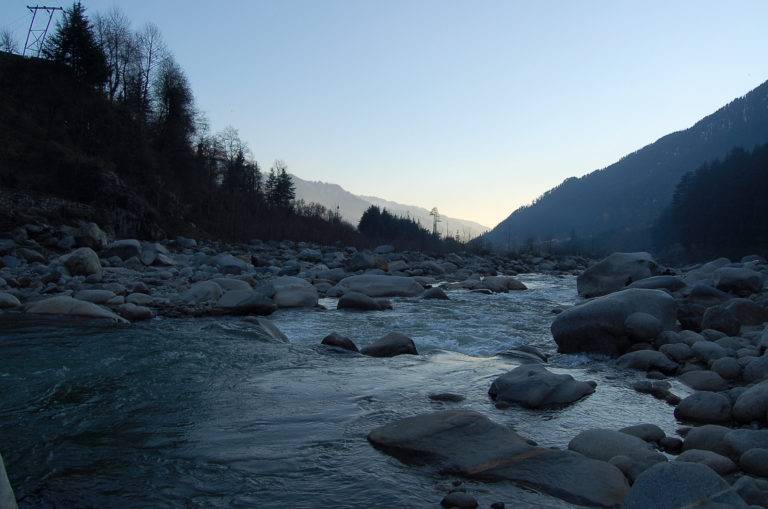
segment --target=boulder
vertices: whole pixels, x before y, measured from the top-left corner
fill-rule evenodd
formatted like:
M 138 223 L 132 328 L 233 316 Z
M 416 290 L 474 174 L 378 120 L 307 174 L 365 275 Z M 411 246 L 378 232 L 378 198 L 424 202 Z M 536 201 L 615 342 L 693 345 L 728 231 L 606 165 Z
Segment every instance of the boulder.
M 105 304 L 111 301 L 115 297 L 115 293 L 109 290 L 94 289 L 80 290 L 72 296 L 77 299 L 98 304 Z
M 151 319 L 155 316 L 153 311 L 149 308 L 144 306 L 136 305 L 132 303 L 125 303 L 117 306 L 117 313 L 124 318 L 130 321 L 138 321 Z
M 34 302 L 27 305 L 26 312 L 32 314 L 58 315 L 85 318 L 102 319 L 117 323 L 127 323 L 126 320 L 110 311 L 95 304 L 70 297 L 61 295 Z
M 663 344 L 659 349 L 659 351 L 675 362 L 682 363 L 689 359 L 693 354 L 691 349 L 686 343 L 671 343 L 667 344 Z
M 619 430 L 620 432 L 634 436 L 650 443 L 658 443 L 666 436 L 663 430 L 658 425 L 647 423 L 646 423 L 636 425 L 623 428 Z
M 666 461 L 664 455 L 654 450 L 653 446 L 642 439 L 627 433 L 604 429 L 589 429 L 579 433 L 569 442 L 568 449 L 598 460 L 607 461 L 616 456 L 624 456 L 635 459 L 648 460 L 653 462 Z
M 768 354 L 763 355 L 749 360 L 743 368 L 742 375 L 742 379 L 748 383 L 757 382 L 768 379 Z
M 713 371 L 705 370 L 692 370 L 681 374 L 678 378 L 681 382 L 695 390 L 702 391 L 722 391 L 728 388 L 728 383 L 719 375 Z
M 271 299 L 256 291 L 252 290 L 249 285 L 248 289 L 231 290 L 224 292 L 218 300 L 216 307 L 227 314 L 236 315 L 268 315 L 274 312 L 277 308 L 275 304 Z
M 239 279 L 231 278 L 221 277 L 210 279 L 214 282 L 220 286 L 223 291 L 238 290 L 250 290 L 252 289 L 251 285 L 247 282 Z
M 726 395 L 717 392 L 703 391 L 699 391 L 683 399 L 674 410 L 674 414 L 677 419 L 685 421 L 690 421 L 702 423 L 714 423 L 729 422 L 731 419 L 731 401 Z
M 732 410 L 733 416 L 735 420 L 742 423 L 765 422 L 768 418 L 768 381 L 764 381 L 748 388 L 737 397 Z
M 121 240 L 117 240 L 109 244 L 102 253 L 102 255 L 105 259 L 114 256 L 116 256 L 125 261 L 133 257 L 140 259 L 142 251 L 140 241 L 133 239 L 125 239 Z
M 528 289 L 523 283 L 513 277 L 507 276 L 486 276 L 482 281 L 479 288 L 487 289 L 495 293 L 506 293 L 509 291 L 520 291 Z
M 381 310 L 392 309 L 392 305 L 391 302 L 385 299 L 375 299 L 361 293 L 352 291 L 346 293 L 339 298 L 337 305 L 337 309 L 349 309 L 365 311 L 373 310 L 377 311 Z
M 426 290 L 422 296 L 422 300 L 423 299 L 449 300 L 448 295 L 441 288 L 437 287 L 433 287 Z
M 754 448 L 743 453 L 739 459 L 739 466 L 741 470 L 749 474 L 761 477 L 768 477 L 768 449 L 762 448 Z
M 470 478 L 495 481 L 511 481 L 546 493 L 574 504 L 607 507 L 620 507 L 628 489 L 626 480 L 620 471 L 608 463 L 591 459 L 571 451 L 563 451 L 532 446 L 508 426 L 497 424 L 481 414 L 472 411 L 454 410 L 419 415 L 402 419 L 372 430 L 367 439 L 376 447 L 406 463 L 432 466 L 438 472 L 448 472 Z
M 723 440 L 726 434 L 731 431 L 730 428 L 718 425 L 711 424 L 692 428 L 685 437 L 683 448 L 685 450 L 695 449 L 712 451 L 724 456 L 728 456 L 730 451 L 725 446 Z
M 554 374 L 539 364 L 526 364 L 518 367 L 498 377 L 490 386 L 489 395 L 494 401 L 512 404 L 516 404 L 528 408 L 560 407 L 571 404 L 594 392 L 596 383 L 584 382 L 575 380 L 571 375 L 563 374 Z
M 735 358 L 729 357 L 722 357 L 712 361 L 710 364 L 710 369 L 714 372 L 720 375 L 723 379 L 730 380 L 736 380 L 741 374 L 741 366 Z
M 727 432 L 723 438 L 723 445 L 728 452 L 727 455 L 732 459 L 737 460 L 746 452 L 752 449 L 759 448 L 768 449 L 768 429 L 735 429 Z
M 686 507 L 725 507 L 746 509 L 747 505 L 735 491 L 729 489 L 728 483 L 709 467 L 702 464 L 675 461 L 656 464 L 639 475 L 629 492 L 622 509 L 678 509 Z M 715 503 L 723 505 L 713 505 Z
M 584 297 L 597 297 L 621 290 L 633 282 L 657 275 L 659 271 L 659 267 L 650 254 L 645 252 L 635 253 L 614 253 L 589 268 L 577 277 L 577 288 L 578 294 Z
M 102 267 L 98 255 L 90 247 L 82 247 L 62 257 L 60 260 L 62 264 L 72 276 L 89 276 L 94 275 L 101 279 L 103 272 Z
M 329 296 L 340 296 L 348 292 L 356 292 L 364 294 L 370 297 L 415 297 L 420 295 L 424 290 L 423 286 L 415 279 L 411 277 L 368 274 L 350 276 L 343 279 L 334 287 L 328 293 Z
M 240 258 L 234 256 L 228 253 L 222 253 L 215 256 L 211 259 L 211 263 L 218 268 L 219 271 L 223 274 L 227 274 L 238 275 L 250 271 L 253 267 L 251 264 Z
M 134 304 L 140 306 L 147 306 L 154 303 L 155 299 L 151 296 L 144 293 L 131 293 L 125 297 L 125 302 Z
M 212 281 L 201 281 L 196 283 L 195 283 L 185 292 L 181 295 L 181 299 L 188 303 L 195 304 L 217 301 L 222 297 L 222 289 L 218 284 Z
M 275 292 L 273 299 L 274 303 L 278 308 L 297 307 L 315 307 L 318 303 L 318 293 L 316 288 L 304 279 L 291 276 L 283 276 L 270 280 Z
M 332 333 L 322 339 L 321 344 L 335 347 L 355 352 L 359 351 L 355 343 L 349 338 L 336 333 Z
M 0 309 L 9 309 L 19 307 L 21 304 L 19 300 L 13 295 L 9 293 L 5 292 L 0 292 Z
M 383 337 L 364 347 L 360 350 L 362 354 L 374 357 L 391 357 L 405 354 L 418 355 L 415 345 L 412 339 L 400 333 L 392 332 Z
M 707 308 L 704 313 L 701 323 L 701 329 L 711 329 L 719 331 L 729 336 L 737 336 L 741 328 L 741 324 L 733 310 L 724 305 L 720 305 Z
M 352 272 L 370 269 L 377 268 L 377 260 L 369 254 L 362 252 L 356 252 L 345 264 L 345 270 Z
M 588 352 L 604 353 L 616 356 L 624 352 L 631 346 L 632 342 L 625 328 L 626 319 L 634 313 L 641 312 L 654 316 L 662 325 L 663 329 L 671 329 L 676 322 L 676 304 L 674 298 L 662 290 L 628 289 L 597 298 L 565 310 L 556 317 L 551 327 L 552 334 L 558 346 L 558 350 L 563 353 Z
M 305 249 L 300 250 L 298 254 L 298 259 L 313 262 L 318 262 L 322 261 L 322 254 L 319 250 L 307 248 L 303 248 Z
M 665 290 L 673 293 L 686 287 L 686 284 L 684 280 L 677 276 L 667 275 L 661 276 L 654 276 L 636 281 L 627 286 L 629 288 L 656 289 Z
M 725 304 L 726 309 L 733 313 L 741 325 L 758 325 L 768 321 L 768 309 L 761 305 L 749 299 L 743 298 L 737 298 L 729 301 Z
M 0 509 L 17 509 L 17 505 L 14 493 L 9 481 L 2 456 L 0 454 Z
M 625 321 L 624 327 L 628 336 L 634 341 L 640 341 L 653 340 L 661 334 L 663 327 L 660 321 L 654 316 L 647 313 L 637 312 L 629 315 Z
M 710 362 L 728 356 L 728 351 L 718 344 L 714 342 L 706 340 L 700 340 L 693 344 L 691 348 L 692 354 L 703 361 Z
M 719 289 L 726 292 L 741 296 L 748 296 L 761 290 L 763 283 L 763 276 L 761 273 L 748 268 L 740 267 L 723 267 L 714 271 L 714 286 Z
M 696 449 L 690 449 L 685 451 L 676 458 L 676 461 L 704 464 L 722 476 L 730 474 L 737 470 L 736 464 L 730 459 L 712 451 Z
M 74 236 L 75 241 L 78 246 L 90 248 L 94 250 L 100 250 L 106 247 L 108 243 L 108 238 L 105 232 L 99 228 L 99 226 L 91 222 L 91 223 L 82 223 L 75 233 Z
M 454 491 L 445 496 L 441 501 L 441 506 L 447 509 L 474 509 L 478 507 L 478 503 L 476 499 L 468 493 L 460 491 Z
M 618 366 L 625 368 L 643 370 L 647 371 L 656 370 L 669 374 L 673 373 L 678 369 L 678 364 L 659 351 L 651 350 L 640 350 L 627 353 L 618 358 L 616 362 Z

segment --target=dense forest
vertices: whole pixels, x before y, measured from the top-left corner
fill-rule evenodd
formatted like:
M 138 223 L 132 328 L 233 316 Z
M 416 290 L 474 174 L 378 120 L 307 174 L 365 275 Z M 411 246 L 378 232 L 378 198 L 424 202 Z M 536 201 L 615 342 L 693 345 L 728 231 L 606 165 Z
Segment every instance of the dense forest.
M 735 258 L 754 253 L 768 255 L 768 208 L 765 203 L 768 192 L 768 143 L 749 151 L 736 149 L 723 159 L 708 163 L 683 176 L 675 190 L 671 205 L 666 209 L 657 222 L 654 232 L 656 249 L 668 257 L 683 260 L 698 260 L 720 256 L 727 256 Z
M 579 178 L 571 177 L 542 195 L 531 204 L 518 209 L 486 235 L 485 239 L 496 247 L 513 249 L 532 243 L 541 243 L 553 240 L 566 242 L 575 237 L 582 248 L 596 253 L 621 250 L 645 250 L 650 243 L 652 227 L 659 214 L 671 201 L 675 187 L 683 175 L 708 161 L 724 157 L 735 147 L 751 148 L 768 141 L 768 81 L 685 130 L 670 134 L 605 168 Z
M 358 226 L 359 232 L 367 239 L 374 243 L 391 243 L 403 248 L 436 252 L 458 250 L 464 247 L 461 241 L 450 237 L 442 238 L 439 234 L 429 231 L 411 218 L 394 215 L 388 211 L 377 206 L 371 206 L 363 213 Z
M 0 53 L 0 183 L 7 196 L 15 192 L 37 193 L 87 205 L 91 217 L 118 235 L 151 238 L 183 233 L 241 240 L 253 238 L 356 242 L 361 239 L 354 227 L 319 205 L 295 202 L 294 185 L 283 161 L 276 161 L 264 172 L 235 128 L 229 127 L 212 134 L 204 115 L 195 108 L 192 89 L 183 71 L 164 43 L 159 29 L 151 23 L 135 31 L 125 16 L 117 9 L 90 18 L 82 5 L 78 2 L 65 11 L 39 58 L 26 58 L 6 52 Z M 0 223 L 16 220 L 24 212 L 6 204 L 0 208 Z M 3 48 L 10 51 L 18 48 L 5 34 Z

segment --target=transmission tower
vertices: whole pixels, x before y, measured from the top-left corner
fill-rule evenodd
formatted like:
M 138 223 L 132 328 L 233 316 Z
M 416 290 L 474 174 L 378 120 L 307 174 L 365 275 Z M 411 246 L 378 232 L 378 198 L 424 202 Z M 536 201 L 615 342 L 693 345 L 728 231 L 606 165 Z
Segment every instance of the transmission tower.
M 433 207 L 432 211 L 431 209 L 429 216 L 433 216 L 433 235 L 437 236 L 439 234 L 438 229 L 438 223 L 442 222 L 437 207 Z
M 63 11 L 63 7 L 35 6 L 26 6 L 32 14 L 32 18 L 30 24 L 22 55 L 26 56 L 29 49 L 31 53 L 37 52 L 35 56 L 39 58 L 43 50 L 45 39 L 51 23 L 53 15 L 57 11 Z M 48 14 L 48 18 L 44 25 L 40 24 L 35 27 L 35 22 L 37 18 L 38 11 L 44 11 Z M 45 20 L 43 13 L 40 19 Z

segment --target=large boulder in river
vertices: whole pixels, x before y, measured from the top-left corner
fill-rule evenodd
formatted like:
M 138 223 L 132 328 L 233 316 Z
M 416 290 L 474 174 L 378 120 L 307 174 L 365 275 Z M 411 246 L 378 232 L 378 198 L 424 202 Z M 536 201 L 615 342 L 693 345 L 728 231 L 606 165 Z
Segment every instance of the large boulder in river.
M 682 462 L 666 462 L 655 465 L 644 472 L 637 478 L 625 501 L 624 509 L 674 509 L 700 507 L 725 507 L 746 509 L 748 505 L 735 490 L 731 490 L 727 482 L 708 466 L 702 464 Z
M 748 388 L 738 396 L 733 406 L 732 412 L 734 419 L 741 423 L 762 422 L 768 420 L 768 380 L 754 385 Z
M 402 419 L 372 430 L 367 439 L 376 447 L 406 463 L 431 466 L 438 472 L 449 472 L 466 477 L 495 481 L 511 481 L 540 491 L 574 504 L 604 507 L 620 507 L 628 490 L 628 484 L 622 472 L 609 463 L 588 458 L 578 453 L 532 446 L 508 426 L 495 423 L 478 412 L 458 410 L 418 415 Z
M 418 355 L 415 345 L 412 339 L 400 333 L 394 332 L 385 336 L 362 348 L 360 352 L 366 355 L 374 357 L 391 357 L 405 354 Z
M 116 256 L 125 261 L 133 257 L 140 258 L 142 251 L 141 245 L 139 241 L 135 239 L 123 239 L 121 240 L 117 240 L 108 245 L 102 254 L 105 259 Z
M 719 289 L 733 294 L 746 297 L 761 290 L 764 278 L 761 273 L 745 267 L 723 267 L 714 271 L 714 286 Z
M 659 267 L 648 252 L 637 252 L 635 253 L 614 253 L 589 268 L 577 277 L 577 292 L 584 297 L 595 297 L 605 295 L 622 289 L 636 281 L 658 275 Z
M 480 284 L 479 288 L 484 288 L 490 290 L 495 293 L 506 293 L 509 291 L 519 291 L 528 289 L 522 282 L 513 277 L 507 276 L 486 276 Z
M 318 294 L 317 290 L 312 284 L 301 278 L 290 276 L 282 276 L 271 280 L 270 282 L 275 291 L 274 295 L 272 298 L 277 308 L 298 307 L 315 307 L 318 303 Z
M 594 392 L 596 383 L 584 382 L 575 380 L 571 375 L 563 374 L 554 374 L 539 364 L 526 364 L 518 367 L 498 377 L 492 384 L 489 390 L 490 397 L 496 401 L 511 404 L 517 404 L 527 408 L 560 407 L 570 404 Z
M 8 479 L 2 456 L 0 456 L 0 509 L 17 509 L 17 504 L 13 490 Z
M 414 297 L 419 295 L 424 291 L 424 287 L 415 279 L 410 277 L 368 274 L 347 277 L 343 279 L 334 287 L 328 291 L 328 296 L 340 296 L 348 292 L 358 292 L 373 297 Z
M 27 305 L 26 312 L 32 314 L 58 315 L 83 318 L 102 319 L 118 323 L 126 323 L 126 320 L 112 312 L 95 304 L 70 297 L 61 295 L 34 302 Z
M 665 330 L 671 329 L 676 321 L 676 303 L 673 297 L 662 290 L 640 289 L 627 289 L 591 300 L 562 312 L 555 319 L 551 327 L 552 334 L 558 346 L 558 350 L 563 353 L 588 352 L 604 353 L 616 356 L 626 351 L 632 345 L 632 338 L 626 326 L 627 318 L 634 313 L 643 313 L 655 317 Z
M 348 292 L 341 296 L 337 304 L 337 309 L 350 309 L 362 311 L 374 311 L 392 309 L 392 305 L 391 302 L 385 299 L 375 299 L 359 292 Z
M 60 259 L 62 264 L 72 276 L 89 276 L 94 275 L 101 278 L 103 271 L 99 258 L 95 251 L 88 247 L 82 247 L 71 252 Z

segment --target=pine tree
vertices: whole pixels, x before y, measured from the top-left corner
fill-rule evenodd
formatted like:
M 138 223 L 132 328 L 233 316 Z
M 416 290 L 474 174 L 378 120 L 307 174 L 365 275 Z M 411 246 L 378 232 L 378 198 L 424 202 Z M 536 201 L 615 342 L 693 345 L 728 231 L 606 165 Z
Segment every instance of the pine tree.
M 84 82 L 95 87 L 102 87 L 108 76 L 109 70 L 104 52 L 96 42 L 94 31 L 85 13 L 85 9 L 79 1 L 73 4 L 71 8 L 64 11 L 63 19 L 57 23 L 56 31 L 49 40 L 44 51 L 46 57 L 71 67 L 75 75 Z
M 270 207 L 277 207 L 277 175 L 274 168 L 271 168 L 265 184 L 265 188 L 264 192 L 267 203 Z

